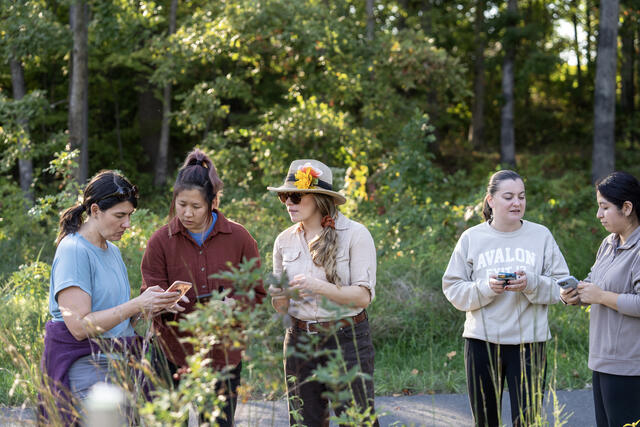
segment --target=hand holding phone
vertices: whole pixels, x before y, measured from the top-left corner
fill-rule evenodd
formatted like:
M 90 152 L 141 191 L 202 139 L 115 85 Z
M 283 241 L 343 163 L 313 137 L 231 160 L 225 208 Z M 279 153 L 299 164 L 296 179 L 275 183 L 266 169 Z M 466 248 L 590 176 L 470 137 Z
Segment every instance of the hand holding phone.
M 517 279 L 517 277 L 516 273 L 500 272 L 499 272 L 497 276 L 498 281 L 499 280 L 503 280 L 503 286 L 505 286 L 509 285 L 509 281 Z
M 183 281 L 176 281 L 164 292 L 180 292 L 179 296 L 176 299 L 174 304 L 178 302 L 188 291 L 192 287 L 192 283 Z
M 577 286 L 579 282 L 574 276 L 567 276 L 557 280 L 557 284 L 564 290 L 568 290 L 575 289 Z

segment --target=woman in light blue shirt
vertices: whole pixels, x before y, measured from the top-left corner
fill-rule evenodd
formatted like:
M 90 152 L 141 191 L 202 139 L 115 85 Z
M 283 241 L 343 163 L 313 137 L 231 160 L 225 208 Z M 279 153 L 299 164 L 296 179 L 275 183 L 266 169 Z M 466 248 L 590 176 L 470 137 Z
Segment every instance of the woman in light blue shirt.
M 118 241 L 130 226 L 130 217 L 137 205 L 138 189 L 122 176 L 112 171 L 103 171 L 96 175 L 85 188 L 82 203 L 68 209 L 61 216 L 56 252 L 52 266 L 50 284 L 50 311 L 53 318 L 46 326 L 45 347 L 42 363 L 55 396 L 68 404 L 68 392 L 79 399 L 84 399 L 91 385 L 99 381 L 107 380 L 108 357 L 100 352 L 104 345 L 123 350 L 135 335 L 131 322 L 131 318 L 142 313 L 152 314 L 173 306 L 179 293 L 166 293 L 157 286 L 148 289 L 138 297 L 131 299 L 129 282 L 126 268 L 119 250 L 111 241 Z M 99 346 L 92 338 L 111 339 L 112 343 L 102 340 Z

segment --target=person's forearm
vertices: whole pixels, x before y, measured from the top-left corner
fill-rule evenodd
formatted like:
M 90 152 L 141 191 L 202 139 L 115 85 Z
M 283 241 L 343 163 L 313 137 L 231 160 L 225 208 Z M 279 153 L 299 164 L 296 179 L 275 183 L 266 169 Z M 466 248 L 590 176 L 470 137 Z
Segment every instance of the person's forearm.
M 140 307 L 135 299 L 126 302 L 118 306 L 108 309 L 90 313 L 78 320 L 73 327 L 68 327 L 76 339 L 80 340 L 97 336 L 111 329 L 123 321 L 142 311 Z
M 370 304 L 371 295 L 368 289 L 362 286 L 346 286 L 338 287 L 330 282 L 323 281 L 322 289 L 319 294 L 338 304 L 346 306 L 351 306 L 364 309 Z
M 600 295 L 599 301 L 598 303 L 602 305 L 604 305 L 614 310 L 618 311 L 617 301 L 618 297 L 619 294 L 613 292 L 607 291 L 602 291 Z

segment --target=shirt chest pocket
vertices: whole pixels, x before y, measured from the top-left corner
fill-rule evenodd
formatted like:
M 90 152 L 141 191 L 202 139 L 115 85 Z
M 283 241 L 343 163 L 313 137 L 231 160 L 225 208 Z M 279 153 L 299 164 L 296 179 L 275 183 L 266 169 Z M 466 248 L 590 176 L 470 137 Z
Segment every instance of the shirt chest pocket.
M 302 253 L 301 249 L 293 247 L 283 247 L 281 250 L 283 271 L 285 272 L 290 280 L 297 274 L 304 273 L 304 263 L 302 257 Z

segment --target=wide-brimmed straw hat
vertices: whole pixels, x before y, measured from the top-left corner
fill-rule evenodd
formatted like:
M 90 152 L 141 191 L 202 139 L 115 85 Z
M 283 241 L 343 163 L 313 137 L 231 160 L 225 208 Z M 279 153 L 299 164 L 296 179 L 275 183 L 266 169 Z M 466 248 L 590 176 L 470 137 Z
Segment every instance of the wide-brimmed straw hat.
M 268 191 L 281 192 L 318 193 L 332 196 L 334 198 L 336 205 L 344 204 L 347 200 L 342 194 L 334 190 L 333 185 L 332 173 L 329 167 L 319 161 L 311 159 L 301 159 L 292 161 L 282 186 L 278 187 L 267 187 Z

